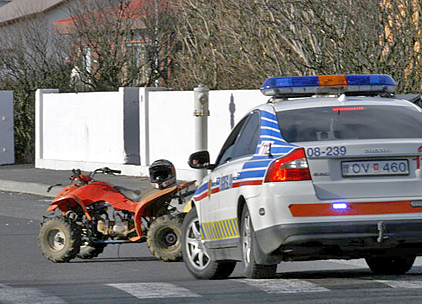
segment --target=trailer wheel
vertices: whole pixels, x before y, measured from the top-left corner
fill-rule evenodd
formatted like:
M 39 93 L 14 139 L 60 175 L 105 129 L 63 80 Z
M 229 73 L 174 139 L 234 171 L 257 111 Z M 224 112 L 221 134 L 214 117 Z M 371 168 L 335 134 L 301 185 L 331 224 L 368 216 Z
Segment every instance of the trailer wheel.
M 153 221 L 147 233 L 147 241 L 148 247 L 152 254 L 159 259 L 167 262 L 178 261 L 182 260 L 181 232 L 182 223 L 182 219 L 180 216 L 172 217 L 168 215 L 163 216 L 159 217 Z
M 59 217 L 54 217 L 45 222 L 40 229 L 38 238 L 39 246 L 43 255 L 48 259 L 56 263 L 63 262 L 67 262 L 76 257 L 80 250 L 81 242 L 81 227 L 64 216 L 57 216 Z

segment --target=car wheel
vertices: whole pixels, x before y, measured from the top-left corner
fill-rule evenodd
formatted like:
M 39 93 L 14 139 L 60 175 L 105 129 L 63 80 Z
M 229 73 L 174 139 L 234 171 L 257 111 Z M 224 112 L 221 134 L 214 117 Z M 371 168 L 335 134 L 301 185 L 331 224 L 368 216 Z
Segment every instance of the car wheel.
M 404 274 L 411 269 L 414 263 L 416 256 L 414 255 L 410 255 L 406 256 L 392 256 L 382 257 L 371 257 L 365 258 L 367 264 L 373 273 L 377 274 L 390 275 L 399 275 Z
M 251 220 L 250 214 L 248 208 L 245 206 L 242 213 L 241 228 L 241 237 L 242 261 L 243 269 L 245 276 L 252 279 L 265 278 L 269 278 L 274 277 L 277 269 L 277 264 L 273 265 L 262 265 L 255 262 L 254 250 L 254 246 L 256 246 L 254 239 L 254 231 Z
M 194 277 L 198 279 L 223 279 L 228 277 L 234 270 L 236 263 L 235 261 L 213 261 L 208 253 L 201 236 L 198 216 L 195 207 L 185 217 L 182 228 L 182 244 L 183 258 L 187 268 Z

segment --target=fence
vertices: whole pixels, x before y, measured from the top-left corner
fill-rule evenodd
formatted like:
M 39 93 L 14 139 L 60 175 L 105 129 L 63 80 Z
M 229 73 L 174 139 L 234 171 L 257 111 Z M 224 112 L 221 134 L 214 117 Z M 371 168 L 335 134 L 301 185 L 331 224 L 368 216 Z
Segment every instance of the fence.
M 118 92 L 60 93 L 56 90 L 44 89 L 38 90 L 36 96 L 36 157 L 35 164 L 37 168 L 64 170 L 75 168 L 89 171 L 104 166 L 122 170 L 122 174 L 133 176 L 148 176 L 148 166 L 155 160 L 163 158 L 171 161 L 175 165 L 178 178 L 186 180 L 195 179 L 197 175 L 187 164 L 188 157 L 195 150 L 195 119 L 193 115 L 194 99 L 194 91 L 168 91 L 158 88 L 120 88 Z M 263 96 L 258 90 L 226 90 L 222 91 L 210 91 L 210 115 L 208 119 L 208 148 L 212 159 L 216 158 L 222 145 L 233 127 L 250 109 L 267 101 L 267 97 Z

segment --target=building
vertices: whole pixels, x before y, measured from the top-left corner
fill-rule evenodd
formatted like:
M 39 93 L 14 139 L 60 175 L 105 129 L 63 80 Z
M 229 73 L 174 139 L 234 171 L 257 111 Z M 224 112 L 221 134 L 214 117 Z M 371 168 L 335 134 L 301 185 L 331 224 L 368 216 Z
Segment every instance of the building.
M 3 41 L 14 41 L 16 36 L 23 30 L 27 30 L 28 26 L 34 31 L 38 29 L 45 34 L 42 38 L 58 34 L 65 36 L 73 47 L 73 51 L 67 52 L 67 57 L 74 68 L 72 73 L 82 86 L 94 84 L 96 79 L 106 78 L 115 74 L 112 69 L 119 70 L 118 79 L 112 79 L 111 83 L 125 83 L 130 86 L 150 86 L 152 75 L 167 75 L 169 70 L 161 66 L 167 67 L 169 60 L 157 51 L 158 47 L 158 27 L 155 22 L 158 10 L 169 5 L 165 0 L 124 0 L 102 1 L 50 0 L 12 0 L 0 8 L 0 34 L 8 38 Z M 100 45 L 96 38 L 83 41 L 79 32 L 81 23 L 85 24 L 85 33 L 103 22 L 112 21 L 116 12 L 115 16 L 124 11 L 121 29 L 121 37 L 115 37 L 105 44 L 122 45 L 124 50 L 120 52 L 128 58 L 121 63 L 109 64 L 108 68 L 98 69 L 98 53 L 94 49 Z M 4 55 L 14 50 L 5 43 L 0 46 L 0 50 Z M 165 39 L 166 46 L 161 49 L 168 49 L 169 38 Z M 145 19 L 149 19 L 149 26 L 145 25 Z M 78 76 L 85 74 L 85 79 Z M 92 85 L 95 90 L 99 86 Z M 105 29 L 104 33 L 111 33 Z
M 100 77 L 101 72 L 98 63 L 98 55 L 109 48 L 115 48 L 120 50 L 120 60 L 125 56 L 130 56 L 121 64 L 122 70 L 119 76 L 120 82 L 135 86 L 145 86 L 150 84 L 151 75 L 155 72 L 161 73 L 166 64 L 167 60 L 163 60 L 163 54 L 160 49 L 167 49 L 172 42 L 167 36 L 163 39 L 164 35 L 159 32 L 159 14 L 169 7 L 166 0 L 135 0 L 104 7 L 99 7 L 91 12 L 82 7 L 73 10 L 76 15 L 54 22 L 55 33 L 68 36 L 74 47 L 74 56 L 82 58 L 79 62 L 80 64 L 73 75 L 81 77 L 81 72 L 89 75 L 90 79 L 84 79 L 90 83 L 94 77 Z M 101 32 L 110 33 L 110 40 L 104 41 L 101 36 Z M 119 37 L 113 36 L 113 32 L 120 32 Z M 132 73 L 136 72 L 135 78 Z
M 1 7 L 11 2 L 13 0 L 1 0 L 0 3 L 0 7 Z
M 0 27 L 5 27 L 13 25 L 25 20 L 29 20 L 41 16 L 46 17 L 52 27 L 53 22 L 64 18 L 68 16 L 68 11 L 65 6 L 70 0 L 15 0 L 3 1 L 0 2 Z

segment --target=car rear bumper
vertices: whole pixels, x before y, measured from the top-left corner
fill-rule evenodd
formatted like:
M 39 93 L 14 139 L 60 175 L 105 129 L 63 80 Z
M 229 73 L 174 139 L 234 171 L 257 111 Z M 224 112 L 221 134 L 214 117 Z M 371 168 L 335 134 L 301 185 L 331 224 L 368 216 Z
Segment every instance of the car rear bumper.
M 422 220 L 386 220 L 382 221 L 359 221 L 289 224 L 283 224 L 256 231 L 256 237 L 262 251 L 267 254 L 272 254 L 281 255 L 283 260 L 306 260 L 326 258 L 358 258 L 363 257 L 369 254 L 373 254 L 380 250 L 401 250 L 405 248 L 422 254 Z

